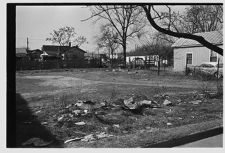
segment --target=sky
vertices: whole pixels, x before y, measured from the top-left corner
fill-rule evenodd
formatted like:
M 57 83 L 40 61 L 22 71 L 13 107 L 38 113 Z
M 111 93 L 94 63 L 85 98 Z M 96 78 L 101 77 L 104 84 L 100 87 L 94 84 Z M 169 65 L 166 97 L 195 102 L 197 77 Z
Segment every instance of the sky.
M 82 35 L 87 38 L 88 43 L 81 46 L 82 50 L 93 51 L 96 47 L 95 43 L 94 38 L 99 32 L 99 25 L 102 23 L 93 23 L 93 20 L 84 21 L 82 22 L 81 20 L 88 18 L 91 14 L 88 7 L 82 6 L 17 6 L 16 9 L 16 47 L 26 47 L 26 41 L 28 36 L 29 44 L 30 49 L 41 49 L 42 45 L 47 45 L 52 43 L 45 40 L 50 34 L 53 30 L 53 29 L 57 29 L 64 26 L 69 26 L 74 27 L 77 34 L 77 36 Z
M 84 6 L 16 6 L 16 48 L 22 47 L 26 47 L 27 43 L 27 37 L 29 42 L 29 49 L 41 49 L 42 45 L 49 45 L 52 43 L 45 39 L 50 36 L 50 33 L 54 30 L 65 26 L 69 26 L 74 27 L 77 34 L 77 36 L 81 35 L 87 38 L 88 43 L 81 46 L 81 50 L 82 49 L 88 52 L 92 52 L 96 51 L 97 46 L 95 41 L 97 36 L 100 32 L 100 25 L 105 23 L 105 21 L 101 20 L 95 23 L 92 21 L 94 20 L 80 21 L 86 19 L 92 15 L 88 7 Z M 128 51 L 133 49 L 136 43 L 138 44 L 138 42 L 134 41 L 129 43 L 127 47 Z M 179 6 L 178 9 L 180 10 L 184 10 L 184 7 Z

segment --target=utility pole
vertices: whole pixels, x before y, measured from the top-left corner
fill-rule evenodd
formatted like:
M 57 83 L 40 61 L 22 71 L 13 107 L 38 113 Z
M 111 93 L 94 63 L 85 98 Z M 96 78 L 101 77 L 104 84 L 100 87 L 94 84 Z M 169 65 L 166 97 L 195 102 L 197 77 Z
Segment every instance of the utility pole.
M 29 41 L 27 36 L 27 52 L 29 48 Z

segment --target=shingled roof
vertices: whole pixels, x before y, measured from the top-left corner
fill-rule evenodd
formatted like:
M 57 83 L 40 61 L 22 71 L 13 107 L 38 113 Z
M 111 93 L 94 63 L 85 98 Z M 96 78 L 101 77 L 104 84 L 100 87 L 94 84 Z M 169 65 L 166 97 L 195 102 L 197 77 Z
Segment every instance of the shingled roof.
M 78 47 L 76 46 L 71 47 L 69 46 L 62 46 L 48 45 L 43 45 L 42 50 L 43 51 L 44 51 L 49 55 L 53 56 L 57 56 L 59 53 L 63 53 L 67 51 L 69 51 L 75 48 L 78 50 L 87 53 Z
M 223 44 L 223 32 L 221 31 L 213 31 L 209 32 L 206 32 L 193 34 L 196 35 L 204 37 L 208 42 L 209 42 L 215 45 L 218 45 Z M 203 46 L 203 45 L 196 41 L 191 39 L 190 39 L 181 38 L 177 40 L 172 46 L 172 47 L 176 48 L 189 47 L 199 46 Z

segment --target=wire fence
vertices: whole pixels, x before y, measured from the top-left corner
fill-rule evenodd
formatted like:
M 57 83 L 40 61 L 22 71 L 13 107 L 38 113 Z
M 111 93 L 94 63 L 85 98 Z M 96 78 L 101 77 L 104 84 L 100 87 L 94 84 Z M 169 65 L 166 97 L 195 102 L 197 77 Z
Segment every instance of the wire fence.
M 41 70 L 54 69 L 71 68 L 96 68 L 100 66 L 99 63 L 94 60 L 89 61 L 83 60 L 64 61 L 60 60 L 44 61 L 37 61 L 23 60 L 19 60 L 17 61 L 16 62 L 16 69 L 17 71 L 22 70 Z

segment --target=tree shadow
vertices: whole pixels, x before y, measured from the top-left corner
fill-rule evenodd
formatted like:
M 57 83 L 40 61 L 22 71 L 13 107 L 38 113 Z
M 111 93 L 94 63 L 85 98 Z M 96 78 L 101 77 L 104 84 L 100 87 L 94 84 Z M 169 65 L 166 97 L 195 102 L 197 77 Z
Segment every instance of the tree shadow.
M 40 148 L 38 147 L 45 148 L 60 148 L 64 147 L 62 141 L 58 140 L 57 139 L 51 132 L 42 125 L 35 115 L 32 114 L 32 112 L 28 106 L 28 104 L 26 100 L 18 93 L 16 93 L 16 147 L 21 148 Z

